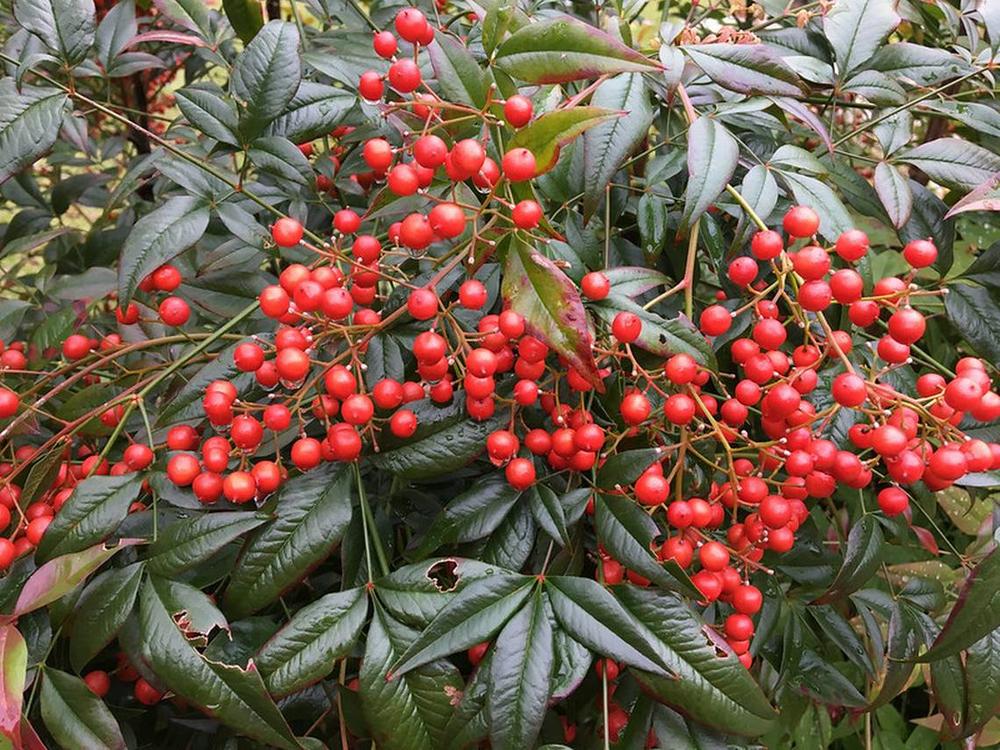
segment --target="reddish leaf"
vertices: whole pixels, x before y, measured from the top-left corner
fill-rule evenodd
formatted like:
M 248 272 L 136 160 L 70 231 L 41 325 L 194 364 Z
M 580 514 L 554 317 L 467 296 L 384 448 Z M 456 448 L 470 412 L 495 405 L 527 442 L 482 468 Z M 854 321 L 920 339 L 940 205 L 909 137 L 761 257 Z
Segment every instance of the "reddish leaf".
M 0 625 L 0 733 L 9 738 L 16 749 L 21 747 L 20 732 L 19 728 L 27 663 L 27 648 L 24 639 L 12 623 Z

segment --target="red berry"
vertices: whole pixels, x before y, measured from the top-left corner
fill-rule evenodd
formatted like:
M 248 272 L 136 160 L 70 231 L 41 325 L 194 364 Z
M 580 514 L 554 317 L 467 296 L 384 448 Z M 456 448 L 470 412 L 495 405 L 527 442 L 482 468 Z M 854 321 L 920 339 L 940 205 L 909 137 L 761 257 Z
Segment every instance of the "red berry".
M 595 301 L 603 299 L 607 297 L 610 291 L 610 282 L 607 276 L 601 272 L 589 272 L 581 279 L 581 289 L 584 295 L 590 299 Z
M 416 162 L 421 166 L 426 168 L 435 169 L 443 164 L 448 154 L 447 146 L 441 138 L 435 135 L 431 134 L 422 136 L 413 144 L 413 155 Z
M 407 303 L 407 308 L 412 317 L 418 320 L 427 320 L 434 317 L 438 309 L 438 299 L 436 294 L 432 290 L 424 288 L 421 288 L 411 291 Z
M 710 336 L 716 336 L 720 335 L 728 330 L 732 323 L 732 315 L 726 308 L 720 305 L 711 305 L 703 310 L 699 319 L 699 327 L 704 334 Z
M 134 685 L 134 695 L 137 700 L 144 705 L 151 706 L 157 704 L 162 699 L 163 694 L 155 688 L 143 678 L 139 678 Z
M 804 206 L 793 206 L 785 215 L 783 219 L 783 228 L 791 237 L 802 238 L 813 236 L 818 231 L 820 222 L 818 214 L 811 208 Z
M 426 18 L 422 12 L 416 8 L 410 7 L 402 10 L 396 15 L 395 22 L 395 28 L 400 37 L 409 42 L 416 43 L 420 41 L 425 35 L 428 24 Z
M 510 485 L 519 490 L 524 490 L 534 484 L 536 476 L 534 465 L 529 459 L 523 458 L 515 458 L 508 463 L 505 471 L 505 475 Z
M 933 241 L 929 239 L 922 239 L 920 240 L 914 240 L 906 244 L 903 250 L 904 259 L 914 268 L 924 268 L 932 265 L 937 259 L 938 255 L 938 251 Z
M 466 221 L 464 210 L 459 206 L 453 203 L 439 203 L 432 208 L 428 216 L 429 223 L 434 232 L 443 239 L 450 239 L 460 236 L 465 229 Z
M 377 172 L 383 172 L 387 171 L 392 162 L 393 156 L 392 146 L 386 140 L 379 138 L 367 140 L 363 147 L 363 156 L 364 160 L 369 167 Z
M 902 513 L 909 507 L 909 500 L 908 496 L 902 489 L 895 487 L 886 487 L 878 493 L 877 500 L 879 507 L 885 515 L 892 517 Z
M 408 93 L 413 91 L 422 83 L 422 77 L 420 69 L 416 62 L 409 58 L 404 58 L 396 61 L 389 67 L 388 74 L 388 80 L 393 88 L 402 93 Z
M 525 199 L 516 204 L 512 212 L 512 217 L 516 226 L 521 229 L 532 229 L 538 225 L 542 216 L 542 209 L 535 200 Z
M 363 73 L 360 77 L 358 87 L 358 91 L 362 98 L 368 101 L 374 102 L 380 100 L 384 93 L 384 86 L 381 75 L 372 69 Z
M 520 128 L 527 124 L 531 119 L 533 112 L 533 106 L 531 100 L 527 97 L 519 94 L 509 97 L 504 104 L 504 116 L 508 123 L 514 128 Z
M 780 234 L 773 230 L 763 230 L 756 233 L 751 240 L 751 251 L 755 258 L 766 261 L 778 257 L 781 253 L 784 247 L 783 241 Z
M 470 279 L 462 283 L 459 289 L 459 300 L 462 306 L 468 309 L 476 310 L 481 309 L 486 302 L 488 294 L 485 285 L 481 282 L 475 279 Z
M 397 41 L 394 35 L 388 31 L 381 31 L 374 34 L 373 43 L 373 47 L 376 54 L 385 59 L 390 59 L 396 54 L 398 47 Z
M 851 229 L 842 233 L 838 238 L 835 245 L 835 253 L 845 261 L 852 262 L 859 260 L 867 253 L 869 246 L 869 238 L 863 231 L 855 229 Z
M 0 420 L 14 416 L 17 412 L 20 402 L 19 396 L 14 392 L 9 389 L 0 387 Z
M 282 217 L 273 224 L 271 230 L 273 240 L 279 247 L 292 247 L 298 244 L 301 240 L 303 236 L 303 228 L 300 222 L 290 217 Z
M 481 143 L 473 139 L 465 139 L 456 143 L 450 153 L 450 163 L 457 172 L 460 179 L 466 179 L 477 174 L 486 161 L 486 153 Z
M 512 182 L 519 182 L 528 180 L 535 176 L 536 168 L 536 163 L 534 154 L 526 148 L 513 148 L 505 154 L 502 161 L 502 173 Z
M 635 341 L 640 335 L 642 328 L 642 321 L 636 314 L 624 311 L 616 314 L 612 322 L 612 335 L 619 341 L 623 343 L 630 343 Z
M 159 306 L 159 315 L 161 319 L 166 325 L 175 326 L 181 326 L 189 320 L 190 316 L 190 309 L 186 301 L 176 296 L 172 296 L 164 299 Z
M 83 680 L 92 693 L 101 698 L 107 694 L 110 688 L 110 679 L 108 673 L 102 670 L 94 670 L 84 675 Z

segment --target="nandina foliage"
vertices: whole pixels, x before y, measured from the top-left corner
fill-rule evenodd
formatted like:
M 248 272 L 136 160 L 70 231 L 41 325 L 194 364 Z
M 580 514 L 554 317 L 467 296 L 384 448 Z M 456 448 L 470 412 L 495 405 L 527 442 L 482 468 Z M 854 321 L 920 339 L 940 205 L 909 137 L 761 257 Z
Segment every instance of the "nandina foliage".
M 990 221 L 998 203 L 998 110 L 992 94 L 1000 24 L 996 2 L 950 1 L 519 3 L 513 0 L 419 2 L 201 0 L 16 0 L 3 4 L 0 94 L 0 268 L 0 747 L 552 748 L 557 747 L 963 748 L 1000 741 L 1000 561 L 993 493 L 1000 482 L 1000 244 Z

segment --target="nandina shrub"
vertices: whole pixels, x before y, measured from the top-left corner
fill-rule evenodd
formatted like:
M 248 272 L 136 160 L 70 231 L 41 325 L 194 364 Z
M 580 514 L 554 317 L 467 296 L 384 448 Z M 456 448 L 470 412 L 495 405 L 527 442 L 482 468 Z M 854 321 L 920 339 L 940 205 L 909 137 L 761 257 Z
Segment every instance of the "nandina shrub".
M 1000 441 L 1000 243 L 991 246 L 1000 162 L 993 72 L 1000 22 L 993 3 L 881 1 L 581 4 L 332 2 L 15 0 L 5 12 L 0 93 L 0 265 L 0 731 L 3 747 L 376 747 L 406 750 L 477 747 L 966 747 L 997 742 L 1000 695 L 1000 558 L 994 550 Z

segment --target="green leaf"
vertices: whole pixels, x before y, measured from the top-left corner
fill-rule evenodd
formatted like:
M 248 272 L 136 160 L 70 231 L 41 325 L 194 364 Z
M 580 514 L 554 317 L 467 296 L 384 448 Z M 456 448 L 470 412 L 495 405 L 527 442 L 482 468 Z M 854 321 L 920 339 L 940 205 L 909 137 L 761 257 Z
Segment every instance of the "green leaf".
M 457 394 L 451 403 L 440 406 L 427 399 L 407 404 L 417 417 L 418 425 L 415 434 L 407 440 L 380 438 L 381 451 L 371 457 L 371 462 L 379 468 L 407 479 L 429 479 L 462 468 L 483 452 L 487 435 L 501 425 L 499 411 L 493 418 L 479 422 L 469 421 L 461 394 Z
M 138 472 L 119 476 L 94 476 L 84 480 L 74 488 L 69 498 L 48 527 L 37 548 L 37 560 L 44 562 L 64 554 L 81 551 L 109 537 L 127 515 L 129 506 L 140 494 L 143 477 Z
M 41 566 L 31 574 L 21 590 L 14 608 L 14 616 L 18 617 L 45 606 L 57 600 L 74 589 L 87 577 L 118 552 L 128 546 L 136 544 L 138 540 L 129 539 L 120 541 L 116 546 L 108 548 L 103 545 L 96 545 L 86 550 L 57 557 Z
M 894 226 L 898 229 L 905 225 L 909 219 L 913 209 L 913 199 L 908 180 L 900 174 L 898 170 L 885 161 L 881 161 L 876 166 L 874 174 L 874 186 L 881 202 Z
M 27 647 L 24 639 L 13 623 L 8 622 L 0 623 L 0 735 L 13 739 L 18 736 L 18 730 L 21 718 L 23 695 L 25 687 L 27 663 Z
M 194 421 L 203 418 L 204 412 L 201 404 L 207 386 L 214 381 L 222 379 L 233 383 L 238 392 L 242 392 L 253 380 L 252 374 L 241 373 L 235 365 L 233 355 L 240 342 L 237 342 L 220 351 L 217 357 L 199 368 L 195 373 L 191 374 L 184 380 L 183 384 L 167 401 L 159 411 L 154 422 L 155 426 L 166 426 L 188 421 Z
M 690 322 L 679 316 L 668 321 L 656 313 L 645 309 L 628 298 L 614 294 L 591 307 L 595 314 L 610 325 L 619 311 L 633 312 L 643 322 L 639 337 L 633 344 L 657 356 L 666 358 L 675 353 L 686 353 L 693 357 L 698 363 L 713 370 L 717 367 L 715 356 L 705 337 Z
M 881 45 L 875 55 L 868 63 L 867 67 L 887 75 L 896 80 L 906 79 L 921 87 L 928 87 L 969 72 L 971 68 L 967 61 L 943 48 L 925 46 L 903 41 L 896 41 L 890 44 Z
M 210 597 L 200 589 L 186 583 L 153 575 L 149 575 L 147 579 L 166 608 L 175 615 L 175 622 L 184 634 L 189 644 L 200 648 L 208 645 L 208 636 L 217 629 L 226 630 L 226 637 L 231 637 L 227 620 Z M 124 634 L 124 630 L 119 636 L 120 640 Z
M 367 637 L 366 648 L 359 675 L 359 690 L 362 709 L 376 745 L 384 750 L 437 750 L 448 738 L 443 732 L 454 710 L 454 697 L 461 693 L 463 683 L 457 669 L 447 660 L 438 660 L 388 680 L 389 669 L 416 636 L 415 632 L 395 621 L 376 606 Z
M 780 176 L 788 185 L 797 203 L 812 207 L 820 216 L 820 234 L 832 243 L 841 234 L 854 226 L 854 222 L 840 199 L 826 181 L 785 171 L 779 171 Z
M 532 515 L 541 528 L 555 541 L 565 547 L 570 544 L 564 508 L 555 492 L 547 486 L 542 484 L 537 484 L 528 490 L 528 499 Z
M 486 105 L 488 88 L 487 77 L 483 70 L 466 47 L 449 34 L 443 32 L 435 34 L 435 40 L 427 49 L 437 82 L 444 96 L 450 101 L 465 104 L 480 109 Z
M 249 542 L 232 577 L 224 598 L 225 605 L 234 617 L 243 617 L 276 600 L 281 593 L 299 581 L 312 569 L 330 555 L 349 525 L 352 513 L 352 468 L 348 465 L 332 465 L 328 464 L 286 482 L 278 492 L 276 517 Z
M 130 41 L 137 35 L 137 27 L 134 2 L 122 2 L 115 5 L 108 11 L 96 29 L 95 38 L 95 49 L 98 59 L 105 70 L 112 68 L 115 58 L 128 48 Z
M 241 132 L 247 138 L 253 138 L 280 115 L 292 101 L 298 89 L 301 78 L 300 41 L 298 32 L 294 24 L 278 20 L 272 20 L 263 27 L 236 60 L 230 80 L 231 92 L 242 108 L 240 123 Z
M 471 747 L 488 736 L 490 720 L 487 704 L 493 656 L 493 650 L 490 649 L 471 675 L 443 732 L 448 750 L 460 750 Z
M 903 600 L 896 600 L 892 604 L 887 636 L 887 662 L 884 676 L 878 693 L 867 709 L 872 710 L 888 703 L 905 687 L 913 671 L 912 661 L 926 641 L 927 616 Z
M 827 591 L 814 602 L 820 604 L 835 601 L 843 598 L 864 586 L 869 580 L 882 561 L 884 537 L 879 523 L 875 514 L 865 514 L 855 522 L 849 533 L 842 565 Z
M 53 448 L 43 455 L 32 459 L 31 467 L 23 484 L 19 503 L 25 508 L 40 498 L 52 485 L 58 476 L 63 460 L 63 452 L 57 448 Z
M 509 574 L 499 574 L 475 580 L 455 595 L 406 650 L 401 653 L 391 672 L 390 678 L 395 679 L 411 670 L 453 653 L 464 650 L 491 638 L 522 606 L 529 596 L 535 581 L 534 577 Z
M 625 488 L 635 482 L 647 468 L 660 458 L 661 452 L 656 448 L 641 448 L 616 452 L 607 458 L 598 470 L 596 483 L 598 487 L 610 490 L 618 487 Z
M 731 652 L 723 649 L 721 641 L 693 612 L 683 599 L 673 594 L 627 585 L 615 587 L 615 594 L 627 612 L 646 627 L 654 637 L 653 642 L 674 678 L 640 672 L 636 677 L 657 699 L 676 708 L 700 723 L 730 733 L 753 736 L 765 733 L 770 727 L 777 714 L 752 676 Z
M 142 578 L 144 567 L 143 563 L 135 563 L 126 567 L 108 570 L 97 577 L 85 588 L 78 602 L 73 619 L 73 630 L 70 642 L 70 660 L 74 668 L 79 672 L 113 639 L 132 611 Z
M 173 576 L 208 559 L 226 545 L 264 523 L 267 519 L 253 512 L 225 511 L 198 514 L 179 521 L 160 531 L 156 540 L 149 548 L 150 555 L 147 561 L 150 572 L 164 576 Z
M 723 191 L 730 180 L 738 164 L 739 148 L 737 141 L 720 122 L 708 117 L 699 117 L 690 127 L 688 133 L 688 183 L 683 220 L 690 226 L 701 216 Z
M 357 98 L 347 90 L 309 81 L 303 81 L 295 95 L 279 117 L 273 121 L 268 130 L 269 134 L 283 136 L 294 143 L 302 143 L 328 134 L 340 123 L 344 116 L 357 102 Z
M 559 83 L 617 73 L 653 71 L 659 67 L 657 63 L 648 59 L 604 32 L 573 18 L 563 16 L 530 24 L 516 31 L 498 47 L 494 59 L 496 66 L 512 77 L 534 84 Z
M 432 523 L 422 541 L 412 554 L 414 558 L 424 558 L 443 545 L 474 541 L 487 537 L 496 529 L 519 498 L 520 493 L 501 477 L 486 475 L 466 491 L 453 498 Z
M 961 283 L 947 285 L 948 293 L 945 297 L 945 309 L 951 323 L 976 352 L 990 361 L 1000 361 L 1000 341 L 996 334 L 1000 327 L 1000 292 L 988 288 Z
M 657 270 L 634 266 L 618 266 L 602 271 L 609 281 L 611 293 L 617 295 L 632 298 L 636 297 L 660 286 L 667 287 L 672 283 L 667 276 Z
M 518 236 L 514 236 L 508 246 L 501 293 L 511 309 L 523 316 L 529 331 L 566 359 L 572 367 L 601 393 L 604 389 L 593 354 L 593 338 L 579 292 L 575 284 L 550 260 Z
M 740 44 L 718 43 L 716 44 L 686 45 L 680 48 L 697 66 L 717 84 L 730 90 L 749 95 L 771 95 L 796 97 L 802 95 L 803 86 L 797 74 L 768 46 L 761 44 Z
M 322 596 L 301 609 L 275 634 L 263 645 L 255 659 L 258 668 L 270 693 L 275 696 L 283 696 L 297 691 L 323 678 L 333 670 L 337 660 L 349 654 L 363 627 L 368 611 L 368 598 L 362 588 L 356 588 L 346 591 Z
M 865 98 L 874 104 L 893 107 L 901 105 L 906 102 L 906 93 L 902 86 L 895 80 L 883 73 L 871 70 L 862 70 L 851 76 L 843 86 L 843 91 L 853 93 Z
M 374 582 L 380 602 L 390 614 L 405 624 L 422 628 L 427 626 L 454 597 L 461 590 L 475 580 L 497 574 L 510 572 L 488 563 L 475 560 L 452 557 L 432 559 L 404 566 Z
M 552 626 L 546 611 L 546 602 L 542 590 L 536 590 L 522 609 L 509 620 L 496 639 L 488 692 L 490 723 L 490 746 L 499 750 L 518 750 L 534 746 L 544 718 L 549 698 L 554 659 Z
M 868 62 L 881 47 L 886 38 L 901 21 L 893 5 L 882 0 L 840 0 L 823 16 L 823 30 L 835 54 L 838 65 L 838 80 L 844 80 L 851 71 Z
M 584 214 L 586 218 L 593 215 L 604 196 L 606 187 L 627 156 L 640 144 L 648 133 L 655 112 L 647 88 L 640 73 L 625 73 L 602 82 L 593 93 L 590 103 L 594 107 L 626 112 L 626 116 L 601 122 L 590 128 L 583 136 L 584 164 L 583 168 L 584 194 Z
M 837 609 L 830 605 L 812 605 L 807 610 L 829 640 L 840 649 L 851 662 L 870 675 L 875 677 L 876 669 L 863 643 L 851 624 Z
M 528 560 L 535 545 L 537 534 L 537 528 L 533 517 L 526 503 L 518 503 L 489 538 L 478 554 L 483 561 L 511 570 L 520 570 Z
M 561 626 L 572 638 L 593 651 L 646 671 L 667 676 L 671 674 L 670 668 L 650 632 L 609 593 L 607 589 L 591 579 L 565 576 L 549 576 L 545 582 L 545 588 L 554 613 Z
M 81 62 L 87 55 L 94 42 L 96 13 L 93 0 L 14 0 L 13 11 L 15 19 L 23 28 L 39 37 L 49 50 L 59 55 L 63 61 L 72 65 Z
M 114 717 L 103 701 L 92 692 L 82 680 L 75 676 L 47 666 L 41 676 L 40 705 L 41 715 L 46 727 L 59 746 L 68 750 L 117 750 L 126 748 L 125 740 Z
M 200 240 L 208 226 L 210 212 L 203 199 L 185 195 L 171 198 L 135 223 L 122 247 L 119 263 L 118 283 L 119 303 L 124 306 L 131 300 L 137 286 L 146 276 Z
M 544 174 L 555 166 L 559 157 L 560 149 L 589 129 L 608 122 L 613 119 L 622 119 L 623 113 L 596 106 L 578 106 L 570 108 L 555 110 L 541 115 L 516 133 L 506 148 L 526 148 L 532 152 L 536 161 L 536 175 Z
M 944 185 L 970 191 L 1000 172 L 1000 156 L 981 146 L 956 138 L 941 138 L 923 143 L 906 151 L 896 154 L 894 158 L 915 166 L 922 170 L 935 181 Z
M 260 3 L 255 0 L 223 0 L 223 9 L 235 32 L 244 43 L 249 43 L 264 25 L 264 21 Z
M 967 736 L 975 732 L 1000 712 L 1000 629 L 995 629 L 988 635 L 969 646 L 965 662 L 966 680 L 966 712 L 962 736 Z
M 248 152 L 249 158 L 259 170 L 304 187 L 312 187 L 315 179 L 313 170 L 308 160 L 297 147 L 285 138 L 274 136 L 259 138 L 253 142 Z
M 209 13 L 209 6 L 202 0 L 156 0 L 157 7 L 162 13 L 182 26 L 198 33 L 204 38 L 208 39 L 211 32 L 211 23 Z
M 967 648 L 1000 627 L 1000 555 L 994 547 L 969 574 L 959 593 L 958 599 L 952 608 L 947 621 L 928 651 L 919 657 L 918 661 L 927 662 L 947 657 Z
M 226 96 L 223 91 L 214 85 L 199 82 L 184 87 L 175 93 L 175 99 L 179 109 L 192 126 L 207 136 L 226 144 L 237 146 L 241 143 L 238 134 L 238 114 L 231 98 Z
M 236 732 L 277 748 L 296 750 L 299 746 L 280 711 L 270 698 L 255 666 L 251 664 L 247 669 L 211 661 L 194 649 L 178 625 L 177 618 L 181 613 L 169 605 L 151 578 L 144 584 L 140 598 L 139 624 L 142 640 L 142 658 L 165 686 Z
M 19 92 L 15 87 L 13 79 L 5 78 L 0 81 L 0 185 L 47 153 L 57 139 L 67 98 L 63 92 L 56 89 L 23 86 Z
M 652 540 L 661 533 L 655 522 L 629 497 L 600 494 L 595 500 L 595 531 L 600 542 L 614 558 L 630 569 L 661 587 L 671 590 L 679 590 L 697 598 L 699 594 L 685 572 L 674 562 L 661 563 L 655 557 L 651 549 Z
M 652 193 L 645 193 L 639 199 L 636 211 L 636 215 L 642 250 L 647 259 L 654 260 L 659 257 L 667 238 L 669 215 L 669 209 L 662 197 Z

